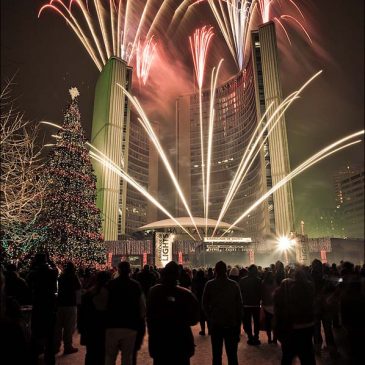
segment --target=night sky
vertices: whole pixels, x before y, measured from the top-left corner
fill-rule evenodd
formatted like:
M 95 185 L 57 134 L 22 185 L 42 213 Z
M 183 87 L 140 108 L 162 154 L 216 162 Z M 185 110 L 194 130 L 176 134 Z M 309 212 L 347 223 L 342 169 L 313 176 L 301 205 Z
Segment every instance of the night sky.
M 302 94 L 302 98 L 291 107 L 286 115 L 291 166 L 295 167 L 315 152 L 341 137 L 364 128 L 364 3 L 360 0 L 341 0 L 301 1 L 297 0 L 305 16 L 305 24 L 313 40 L 312 46 L 295 27 L 288 27 L 292 42 L 291 48 L 278 28 L 280 68 L 284 97 L 295 90 L 318 70 L 323 69 L 323 74 Z M 60 123 L 68 100 L 68 89 L 72 86 L 77 86 L 81 92 L 80 103 L 82 122 L 89 138 L 90 134 L 95 85 L 99 72 L 79 41 L 63 20 L 53 13 L 47 12 L 38 21 L 37 13 L 44 0 L 1 0 L 1 73 L 2 83 L 16 74 L 13 92 L 17 107 L 32 121 L 48 120 Z M 199 4 L 187 21 L 170 42 L 161 39 L 159 54 L 152 67 L 149 85 L 144 89 L 136 88 L 134 92 L 138 94 L 151 119 L 158 120 L 161 125 L 161 139 L 167 150 L 172 150 L 174 139 L 174 100 L 180 94 L 193 91 L 193 69 L 188 47 L 188 38 L 197 26 L 212 25 L 216 33 L 210 52 L 207 71 L 216 65 L 221 57 L 225 58 L 222 80 L 234 75 L 237 71 L 221 36 L 217 25 L 206 4 Z M 322 210 L 335 207 L 333 176 L 337 169 L 347 165 L 364 165 L 364 142 L 325 160 L 293 180 L 296 219 L 306 221 L 306 232 L 312 235 L 322 235 L 314 229 Z M 168 200 L 168 194 L 161 193 L 160 200 L 164 205 Z M 45 138 L 49 140 L 49 136 L 54 130 L 44 127 Z

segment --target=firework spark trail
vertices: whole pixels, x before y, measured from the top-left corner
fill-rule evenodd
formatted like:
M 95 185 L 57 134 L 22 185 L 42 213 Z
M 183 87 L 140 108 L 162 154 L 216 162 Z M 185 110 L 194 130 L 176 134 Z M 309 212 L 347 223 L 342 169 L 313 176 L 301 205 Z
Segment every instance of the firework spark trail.
M 169 1 L 167 0 L 163 0 L 163 1 L 155 17 L 154 17 L 152 22 L 147 33 L 147 36 L 145 37 L 149 38 L 154 29 L 156 24 L 158 24 L 159 21 L 162 16 L 164 8 L 169 9 Z
M 159 209 L 175 222 L 178 226 L 194 240 L 196 239 L 191 235 L 189 231 L 184 228 L 176 219 L 172 214 L 167 211 L 167 209 L 162 206 L 153 196 L 148 193 L 148 191 L 140 185 L 126 172 L 122 169 L 116 165 L 109 159 L 105 159 L 101 157 L 95 153 L 91 151 L 89 151 L 91 157 L 97 161 L 101 163 L 106 167 L 112 171 L 118 174 L 119 176 L 143 195 Z
M 82 0 L 71 0 L 70 5 L 70 10 L 72 5 L 73 1 L 76 1 L 77 4 L 81 10 L 81 11 L 88 26 L 90 33 L 91 31 L 92 38 L 94 42 L 95 43 L 103 64 L 105 64 L 106 63 L 104 53 L 102 49 L 102 47 L 97 36 L 95 28 L 93 25 L 92 18 L 91 18 L 88 6 L 88 2 L 87 1 L 87 6 L 86 8 Z M 38 17 L 40 16 L 41 12 L 40 10 Z M 77 22 L 76 19 L 75 22 Z
M 249 160 L 251 160 L 250 164 L 246 167 L 242 176 L 239 181 L 238 186 L 243 182 L 246 176 L 255 160 L 255 159 L 265 144 L 268 138 L 272 131 L 280 120 L 281 116 L 282 117 L 289 106 L 286 103 L 286 106 L 276 118 L 276 119 L 275 123 L 271 126 L 267 134 L 262 141 L 260 145 L 257 149 L 255 155 Z M 295 100 L 299 98 L 300 97 L 294 97 L 293 100 Z M 235 191 L 234 195 L 237 192 Z M 231 202 L 230 200 L 229 205 Z
M 103 158 L 111 161 L 107 155 L 106 155 L 101 151 L 91 144 L 92 143 L 86 142 L 86 145 L 98 152 Z M 124 158 L 123 153 L 121 157 L 121 163 L 123 169 L 124 167 Z M 113 164 L 115 163 L 113 162 L 112 162 Z
M 262 129 L 261 124 L 269 110 L 272 107 L 273 103 L 270 104 L 257 126 L 248 144 L 232 182 L 224 202 L 212 235 L 214 234 L 219 224 L 223 218 L 240 186 L 249 169 L 264 143 L 274 128 L 280 120 L 281 117 L 289 107 L 299 96 L 302 91 L 316 78 L 322 73 L 322 69 L 314 75 L 303 84 L 300 89 L 294 92 L 287 97 L 275 110 Z M 264 134 L 268 129 L 268 132 L 266 137 L 257 150 L 256 149 Z M 252 155 L 257 151 L 254 157 Z
M 289 95 L 291 96 L 281 104 L 275 111 L 268 121 L 264 128 L 261 129 L 261 132 L 256 138 L 255 133 L 252 137 L 242 158 L 239 166 L 233 179 L 229 190 L 227 194 L 219 216 L 214 230 L 213 231 L 212 236 L 213 236 L 219 224 L 223 218 L 225 214 L 233 200 L 240 186 L 243 181 L 256 157 L 260 151 L 273 128 L 280 120 L 280 118 L 284 113 L 289 106 L 291 102 L 296 99 L 293 95 Z M 268 133 L 268 134 L 262 142 L 258 149 L 256 148 L 262 137 L 267 127 L 275 119 L 275 123 Z M 261 120 L 263 120 L 270 108 L 268 108 Z M 276 116 L 281 110 L 282 109 L 284 110 L 277 116 Z M 252 156 L 255 151 L 256 149 L 256 154 Z M 258 126 L 260 128 L 260 122 Z M 274 104 L 272 103 L 270 107 Z
M 193 224 L 201 240 L 201 237 L 186 201 L 181 189 L 173 173 L 172 169 L 162 148 L 160 145 L 156 135 L 155 134 L 150 123 L 138 101 L 137 98 L 133 98 L 131 94 L 120 85 L 117 83 L 118 86 L 122 88 L 123 91 L 136 108 L 142 118 L 137 118 L 141 123 L 143 127 L 146 131 L 155 145 L 163 160 L 167 169 L 184 204 L 187 210 Z M 103 161 L 109 161 L 109 164 L 114 166 L 115 169 L 121 170 L 121 168 L 108 158 L 104 153 L 88 142 L 85 144 L 90 147 L 100 154 Z M 64 129 L 59 125 L 47 121 L 43 121 L 39 123 L 50 125 L 57 128 Z M 180 226 L 181 226 L 167 211 L 163 210 L 164 208 L 163 209 L 159 208 L 160 209 Z M 50 144 L 46 146 L 52 146 L 55 144 Z M 127 174 L 124 170 L 123 174 Z M 93 153 L 91 150 L 89 154 Z M 124 163 L 122 158 L 122 164 Z M 152 201 L 156 206 L 156 204 Z
M 273 101 L 268 107 L 259 122 L 248 144 L 232 182 L 223 205 L 214 230 L 213 231 L 212 236 L 213 236 L 219 224 L 223 218 L 240 186 L 246 174 L 244 174 L 245 170 L 247 174 L 247 172 L 252 164 L 257 154 L 252 159 L 251 157 L 257 145 L 265 130 L 261 125 L 263 121 L 273 105 Z M 267 125 L 270 124 L 278 112 L 288 104 L 293 96 L 294 93 L 290 95 L 281 103 L 267 122 Z M 257 152 L 258 154 L 264 143 L 262 143 L 259 148 Z M 250 160 L 252 161 L 248 167 L 247 165 Z M 257 135 L 260 130 L 263 132 Z M 282 114 L 276 118 L 279 119 Z
M 206 216 L 206 199 L 205 195 L 206 191 L 205 183 L 204 158 L 204 141 L 203 122 L 202 99 L 202 88 L 203 86 L 205 69 L 207 53 L 209 46 L 211 40 L 214 34 L 213 31 L 213 27 L 204 26 L 204 27 L 196 29 L 193 36 L 189 36 L 190 47 L 194 64 L 194 68 L 198 86 L 199 100 L 199 110 L 200 132 L 201 154 L 202 185 L 203 201 L 203 206 L 204 216 Z
M 38 19 L 43 11 L 48 8 L 53 10 L 66 20 L 66 22 L 71 28 L 84 46 L 87 51 L 97 67 L 101 72 L 103 62 L 100 62 L 97 56 L 95 51 L 83 32 L 79 24 L 61 0 L 51 0 L 50 4 L 47 4 L 41 7 L 38 14 Z M 67 15 L 54 5 L 52 5 L 53 1 L 57 1 L 66 11 Z
M 195 0 L 183 0 L 179 6 L 178 6 L 174 12 L 174 14 L 170 23 L 167 30 L 167 34 L 171 34 L 171 29 L 173 29 L 177 27 L 176 23 L 177 24 L 180 24 L 183 17 L 187 10 L 190 6 L 194 5 L 200 1 L 190 3 Z
M 260 11 L 263 23 L 265 23 L 269 21 L 270 19 L 270 8 L 274 0 L 258 0 L 259 6 Z
M 116 83 L 123 91 L 133 105 L 140 116 L 138 119 L 146 131 L 151 140 L 154 144 L 166 168 L 175 187 L 194 226 L 200 238 L 201 238 L 200 234 L 185 197 L 178 182 L 165 153 L 153 129 L 151 124 L 146 115 L 137 98 L 132 96 L 123 86 L 118 83 Z
M 136 72 L 138 80 L 144 84 L 142 85 L 146 85 L 153 59 L 156 52 L 157 43 L 154 41 L 153 36 L 151 38 L 145 41 L 143 45 L 141 43 L 139 39 L 136 52 Z
M 209 213 L 209 206 L 210 184 L 211 160 L 212 151 L 213 131 L 215 112 L 214 106 L 216 90 L 216 86 L 220 69 L 223 59 L 221 59 L 216 70 L 213 68 L 211 80 L 210 98 L 209 117 L 208 140 L 207 154 L 207 158 L 206 187 L 206 201 L 205 206 L 206 204 L 205 225 L 205 231 L 207 234 L 207 224 Z
M 45 121 L 40 121 L 40 124 L 44 124 L 52 126 L 58 128 L 62 130 L 64 129 L 63 127 L 57 124 L 51 122 Z
M 249 207 L 222 235 L 226 234 L 230 229 L 238 223 L 245 217 L 254 209 L 265 200 L 272 194 L 296 176 L 304 171 L 313 165 L 319 162 L 325 158 L 343 149 L 351 146 L 358 143 L 362 142 L 362 140 L 357 140 L 346 144 L 335 149 L 334 148 L 339 145 L 351 139 L 359 136 L 364 134 L 364 130 L 354 133 L 335 142 L 321 150 L 305 161 L 289 174 L 272 187 L 272 188 Z
M 40 124 L 44 124 L 52 126 L 57 128 L 61 130 L 63 130 L 65 129 L 61 126 L 55 123 L 50 122 L 46 121 L 40 121 Z M 99 154 L 103 156 L 103 158 L 108 159 L 108 158 L 105 154 L 88 142 L 84 143 L 91 148 L 92 148 L 98 152 Z M 122 167 L 124 167 L 124 159 L 122 154 L 121 163 L 122 163 Z M 50 135 L 55 138 L 59 138 L 59 136 L 55 135 Z
M 244 58 L 244 51 L 246 40 L 250 15 L 250 10 L 251 2 L 243 2 L 239 0 L 233 0 L 231 3 L 227 2 L 227 7 L 229 18 L 231 26 L 231 31 L 233 36 L 235 47 L 237 54 L 239 64 L 241 69 L 243 68 Z M 241 8 L 238 7 L 241 6 Z
M 116 56 L 125 60 L 130 65 L 134 57 L 141 32 L 143 31 L 147 34 L 146 39 L 150 39 L 153 30 L 160 21 L 168 9 L 168 0 L 164 0 L 155 10 L 152 0 L 146 0 L 142 6 L 143 10 L 137 9 L 136 4 L 133 0 L 93 0 L 92 5 L 92 9 L 90 9 L 88 0 L 70 0 L 68 8 L 65 4 L 67 0 L 49 0 L 49 2 L 41 7 L 38 14 L 38 19 L 46 9 L 52 10 L 64 18 L 81 42 L 100 71 L 111 56 Z M 73 4 L 77 5 L 81 12 L 78 17 L 73 14 Z M 138 17 L 136 29 L 134 29 L 136 21 L 133 18 Z M 81 24 L 79 20 L 83 20 Z
M 244 55 L 248 34 L 249 34 L 251 15 L 254 4 L 251 0 L 228 0 L 224 1 L 218 0 L 219 8 L 216 4 L 216 0 L 208 0 L 209 5 L 221 31 L 227 45 L 239 69 L 242 70 L 244 63 Z
M 277 22 L 283 31 L 291 47 L 291 44 L 292 46 L 291 40 L 288 33 L 286 29 L 282 23 L 279 18 L 275 17 L 272 19 Z
M 98 21 L 100 25 L 100 29 L 102 34 L 103 41 L 105 45 L 107 56 L 108 60 L 110 58 L 112 53 L 110 47 L 108 36 L 106 29 L 106 27 L 104 17 L 102 14 L 102 10 L 103 10 L 100 4 L 100 0 L 94 0 L 94 5 L 96 10 Z
M 259 7 L 258 8 L 260 12 L 263 23 L 265 23 L 271 20 L 277 22 L 283 31 L 291 46 L 291 41 L 287 30 L 282 21 L 283 20 L 291 21 L 295 23 L 302 31 L 311 43 L 313 43 L 311 38 L 308 32 L 302 23 L 295 17 L 291 15 L 286 14 L 282 14 L 277 16 L 271 16 L 271 10 L 277 9 L 277 8 L 282 6 L 279 1 L 271 0 L 258 0 Z M 287 2 L 292 5 L 297 13 L 305 20 L 304 14 L 296 3 L 292 0 L 288 0 Z
M 113 50 L 113 54 L 117 54 L 116 51 L 117 48 L 116 44 L 115 25 L 115 7 L 114 0 L 109 0 L 109 4 L 111 21 L 112 42 Z
M 194 66 L 197 82 L 199 89 L 202 89 L 204 78 L 204 74 L 206 62 L 207 53 L 210 42 L 214 34 L 213 31 L 213 27 L 204 26 L 195 30 L 193 36 L 189 36 L 190 45 Z
M 145 19 L 150 1 L 148 0 L 147 0 L 141 16 L 140 19 L 134 39 L 132 43 L 132 46 L 130 54 L 128 61 L 129 64 L 133 56 L 136 45 L 137 39 L 139 43 L 141 29 Z M 149 32 L 146 37 L 147 38 L 149 38 Z M 126 33 L 126 28 L 125 31 Z
M 210 4 L 211 9 L 220 29 L 227 45 L 231 54 L 237 65 L 239 69 L 240 68 L 236 51 L 235 51 L 229 30 L 229 28 L 224 19 L 219 12 L 219 11 L 214 3 L 214 0 L 208 0 L 209 6 Z
M 304 26 L 298 20 L 292 16 L 288 15 L 283 15 L 282 14 L 281 19 L 288 19 L 293 21 L 300 27 L 311 43 L 313 43 L 311 38 L 309 34 L 306 30 Z

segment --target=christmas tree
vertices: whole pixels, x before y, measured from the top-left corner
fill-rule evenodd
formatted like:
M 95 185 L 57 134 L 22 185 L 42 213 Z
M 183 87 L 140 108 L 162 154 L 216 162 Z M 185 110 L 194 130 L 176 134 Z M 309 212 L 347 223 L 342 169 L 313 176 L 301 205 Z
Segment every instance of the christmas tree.
M 100 210 L 95 206 L 96 196 L 96 178 L 94 174 L 88 151 L 85 144 L 84 132 L 80 122 L 80 114 L 78 104 L 78 92 L 76 88 L 72 88 L 70 92 L 72 100 L 64 115 L 64 124 L 57 134 L 56 143 L 50 153 L 49 158 L 45 165 L 45 171 L 46 189 L 44 197 L 44 205 L 40 224 L 47 229 L 45 244 L 46 249 L 56 262 L 64 262 L 70 260 L 79 265 L 87 265 L 97 263 L 103 263 L 105 259 L 105 250 L 102 242 Z

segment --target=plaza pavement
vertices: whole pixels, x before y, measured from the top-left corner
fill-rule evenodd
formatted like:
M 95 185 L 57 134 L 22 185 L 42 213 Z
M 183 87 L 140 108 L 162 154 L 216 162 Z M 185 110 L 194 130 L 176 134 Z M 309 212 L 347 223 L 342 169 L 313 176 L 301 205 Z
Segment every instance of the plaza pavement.
M 259 346 L 250 346 L 246 344 L 247 337 L 242 333 L 238 349 L 239 365 L 280 365 L 281 353 L 280 345 L 267 344 L 267 337 L 264 332 L 260 332 L 260 337 L 262 344 Z M 199 336 L 199 325 L 195 325 L 193 329 L 196 347 L 195 355 L 191 360 L 191 365 L 211 365 L 211 348 L 209 336 Z M 79 352 L 75 354 L 65 356 L 61 353 L 57 356 L 56 365 L 84 365 L 85 348 L 79 344 L 79 337 L 76 333 L 74 340 L 74 346 L 79 348 Z M 146 336 L 141 350 L 138 355 L 138 361 L 137 365 L 152 365 L 153 362 L 148 353 L 148 336 Z M 321 357 L 317 357 L 317 365 L 342 365 L 347 364 L 343 356 L 336 361 L 330 359 L 327 351 L 322 351 Z M 337 332 L 336 339 L 339 341 L 343 335 L 341 332 Z M 224 353 L 223 358 L 223 365 L 227 365 L 227 360 Z M 293 365 L 300 365 L 299 359 L 293 363 Z M 120 356 L 115 364 L 120 365 Z

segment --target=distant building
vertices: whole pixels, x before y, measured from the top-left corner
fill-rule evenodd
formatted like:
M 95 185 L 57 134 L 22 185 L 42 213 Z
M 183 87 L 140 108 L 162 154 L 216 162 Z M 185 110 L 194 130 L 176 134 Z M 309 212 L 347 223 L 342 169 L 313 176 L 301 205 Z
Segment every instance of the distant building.
M 343 222 L 347 236 L 351 238 L 364 238 L 364 183 L 365 185 L 364 176 L 364 167 L 361 171 L 352 173 L 340 182 L 340 189 L 342 196 L 342 200 Z
M 209 207 L 209 218 L 217 219 L 234 175 L 246 149 L 250 147 L 250 139 L 262 116 L 272 102 L 273 106 L 266 118 L 270 117 L 275 109 L 282 102 L 282 93 L 278 70 L 278 57 L 274 23 L 269 22 L 263 25 L 251 34 L 251 52 L 244 69 L 235 76 L 217 87 L 215 91 L 215 111 Z M 177 128 L 177 174 L 179 182 L 191 208 L 193 216 L 204 217 L 203 202 L 199 112 L 199 98 L 197 94 L 181 95 L 177 100 L 176 122 Z M 285 117 L 281 116 L 277 125 L 263 146 L 262 150 L 252 162 L 251 166 L 223 220 L 232 223 L 257 199 L 290 172 Z M 271 196 L 238 224 L 248 236 L 259 238 L 269 234 L 286 235 L 294 230 L 294 215 L 292 189 L 290 181 Z M 208 127 L 210 90 L 203 90 L 203 110 L 204 140 L 207 141 Z M 182 202 L 177 198 L 176 216 L 186 215 Z
M 333 176 L 336 204 L 337 208 L 340 208 L 343 203 L 343 193 L 341 187 L 341 182 L 347 178 L 353 176 L 351 175 L 356 174 L 361 171 L 361 167 L 359 166 L 352 166 L 348 165 L 348 166 L 342 168 L 337 171 Z

